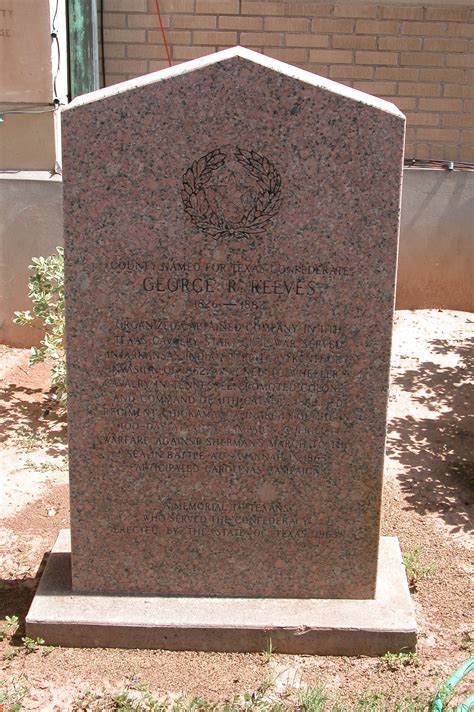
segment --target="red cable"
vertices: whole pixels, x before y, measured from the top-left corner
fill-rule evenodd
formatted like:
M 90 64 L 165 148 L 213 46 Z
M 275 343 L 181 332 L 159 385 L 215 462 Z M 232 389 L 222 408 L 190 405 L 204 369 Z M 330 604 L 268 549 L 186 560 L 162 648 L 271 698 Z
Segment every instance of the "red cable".
M 172 67 L 172 63 L 169 50 L 164 28 L 161 14 L 158 0 L 156 0 L 156 5 L 160 26 L 162 35 L 167 56 L 169 66 Z

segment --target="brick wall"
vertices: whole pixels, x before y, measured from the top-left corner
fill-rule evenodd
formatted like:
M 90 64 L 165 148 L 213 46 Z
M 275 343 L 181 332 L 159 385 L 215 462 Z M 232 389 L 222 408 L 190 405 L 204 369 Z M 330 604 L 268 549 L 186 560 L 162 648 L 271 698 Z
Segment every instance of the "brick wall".
M 358 2 L 283 0 L 159 0 L 173 64 L 188 60 L 239 44 L 389 100 L 396 104 L 407 116 L 406 156 L 427 159 L 444 159 L 474 162 L 474 6 L 463 4 L 430 4 L 426 2 L 365 4 Z M 112 84 L 168 66 L 156 9 L 156 0 L 98 0 L 103 2 L 106 84 Z

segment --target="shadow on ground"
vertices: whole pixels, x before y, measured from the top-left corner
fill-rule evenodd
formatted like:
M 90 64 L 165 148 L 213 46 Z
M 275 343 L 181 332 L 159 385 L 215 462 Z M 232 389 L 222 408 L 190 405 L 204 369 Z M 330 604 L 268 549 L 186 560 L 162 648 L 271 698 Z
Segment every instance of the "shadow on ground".
M 48 559 L 50 553 L 46 553 L 43 557 L 35 576 L 21 578 L 1 579 L 0 584 L 1 593 L 0 600 L 0 620 L 5 620 L 7 616 L 18 616 L 19 626 L 12 639 L 13 644 L 21 642 L 21 637 L 25 635 L 25 619 L 31 605 L 32 601 Z
M 388 455 L 402 464 L 405 471 L 397 475 L 407 502 L 420 514 L 434 512 L 440 515 L 453 532 L 472 532 L 472 520 L 469 515 L 474 497 L 474 433 L 472 411 L 473 394 L 474 340 L 462 345 L 457 345 L 441 340 L 434 340 L 429 343 L 434 354 L 455 355 L 460 359 L 456 367 L 446 367 L 429 361 L 421 362 L 417 368 L 395 375 L 393 383 L 404 390 L 410 392 L 412 400 L 423 405 L 433 413 L 432 417 L 417 418 L 410 416 L 392 419 L 389 427 L 397 434 L 388 438 L 387 447 Z
M 47 402 L 42 398 L 43 392 L 42 388 L 29 388 L 12 383 L 3 387 L 0 400 L 0 420 L 2 427 L 0 434 L 0 443 L 5 443 L 11 439 L 14 445 L 19 449 L 30 450 L 36 447 L 42 447 L 48 455 L 55 456 L 63 454 L 63 446 L 66 441 L 67 427 L 67 420 L 65 412 L 57 411 L 54 405 L 48 406 Z

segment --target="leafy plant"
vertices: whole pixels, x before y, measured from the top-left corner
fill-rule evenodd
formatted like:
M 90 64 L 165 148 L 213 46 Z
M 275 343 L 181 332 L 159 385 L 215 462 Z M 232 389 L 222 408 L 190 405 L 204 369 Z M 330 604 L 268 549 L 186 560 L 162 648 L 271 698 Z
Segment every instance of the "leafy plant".
M 300 704 L 299 709 L 303 712 L 322 712 L 327 708 L 326 706 L 329 699 L 327 695 L 324 692 L 323 686 L 313 686 L 311 687 L 306 687 L 301 690 L 299 696 L 299 700 Z
M 18 616 L 14 615 L 10 616 L 5 616 L 5 621 L 4 625 L 0 628 L 0 640 L 7 638 L 11 639 L 15 634 L 18 629 L 19 625 L 19 620 Z
M 411 590 L 416 590 L 417 584 L 420 579 L 428 578 L 434 570 L 434 564 L 423 565 L 421 558 L 422 548 L 416 544 L 412 551 L 403 555 L 403 559 L 406 571 L 408 583 Z
M 44 334 L 40 347 L 33 347 L 29 361 L 30 366 L 42 362 L 47 359 L 51 361 L 51 380 L 54 391 L 53 399 L 64 407 L 66 403 L 66 369 L 64 351 L 64 252 L 62 247 L 56 247 L 56 253 L 48 257 L 38 257 L 32 258 L 32 263 L 29 267 L 32 273 L 28 283 L 29 289 L 28 294 L 33 303 L 33 313 L 29 310 L 15 312 L 14 324 L 23 325 L 34 325 L 40 321 Z
M 45 640 L 39 637 L 34 639 L 27 636 L 21 638 L 24 648 L 27 653 L 31 653 L 36 652 L 39 648 L 45 644 Z
M 27 683 L 26 677 L 22 676 L 15 681 L 8 683 L 4 682 L 0 682 L 0 709 L 4 712 L 20 712 L 22 708 L 21 702 L 29 690 Z
M 67 470 L 67 458 L 63 458 L 63 464 L 59 464 L 52 462 L 43 462 L 39 463 L 34 461 L 30 459 L 26 460 L 24 464 L 30 470 L 39 472 L 63 471 Z
M 266 663 L 270 663 L 273 657 L 275 651 L 274 650 L 271 637 L 268 637 L 267 647 L 263 652 L 264 659 Z
M 417 653 L 415 652 L 410 652 L 406 653 L 402 652 L 396 653 L 388 652 L 381 657 L 387 669 L 391 671 L 395 671 L 409 665 L 416 664 L 418 660 Z

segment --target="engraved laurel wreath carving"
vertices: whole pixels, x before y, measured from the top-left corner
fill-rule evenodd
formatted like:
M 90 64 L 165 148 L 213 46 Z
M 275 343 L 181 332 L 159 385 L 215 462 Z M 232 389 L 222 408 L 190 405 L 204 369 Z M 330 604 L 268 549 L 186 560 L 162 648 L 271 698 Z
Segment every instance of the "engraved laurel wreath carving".
M 247 210 L 242 206 L 243 214 L 236 220 L 231 220 L 219 214 L 211 204 L 206 193 L 209 183 L 225 165 L 228 157 L 224 148 L 215 149 L 193 162 L 183 177 L 183 188 L 181 192 L 184 208 L 194 225 L 205 234 L 213 237 L 216 241 L 249 239 L 264 232 L 267 225 L 278 213 L 281 197 L 281 177 L 273 164 L 265 157 L 252 150 L 248 151 L 235 146 L 232 150 L 234 157 L 248 175 L 255 179 L 256 187 L 251 206 Z

